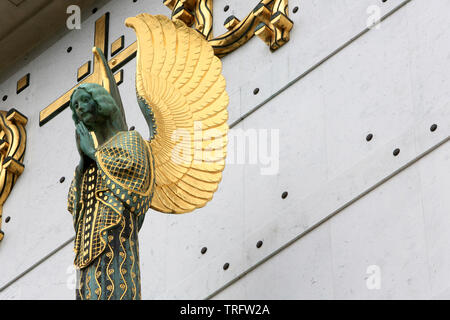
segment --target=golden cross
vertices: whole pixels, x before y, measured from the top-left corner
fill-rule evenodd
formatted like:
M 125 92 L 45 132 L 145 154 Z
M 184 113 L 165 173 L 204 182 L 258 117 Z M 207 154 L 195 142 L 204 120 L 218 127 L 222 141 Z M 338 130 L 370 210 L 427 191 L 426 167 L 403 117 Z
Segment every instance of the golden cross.
M 69 106 L 70 98 L 74 90 L 83 83 L 96 83 L 101 84 L 101 80 L 100 67 L 95 58 L 94 60 L 92 74 L 87 77 L 52 103 L 40 112 L 39 125 L 42 126 L 52 119 L 66 108 Z M 108 49 L 108 39 L 109 17 L 109 13 L 107 13 L 96 21 L 95 26 L 94 46 L 102 50 L 106 58 Z M 109 66 L 113 72 L 117 71 L 134 58 L 136 57 L 137 47 L 137 42 L 132 43 L 132 44 L 108 61 Z M 120 81 L 122 74 L 119 73 L 115 74 L 116 82 Z

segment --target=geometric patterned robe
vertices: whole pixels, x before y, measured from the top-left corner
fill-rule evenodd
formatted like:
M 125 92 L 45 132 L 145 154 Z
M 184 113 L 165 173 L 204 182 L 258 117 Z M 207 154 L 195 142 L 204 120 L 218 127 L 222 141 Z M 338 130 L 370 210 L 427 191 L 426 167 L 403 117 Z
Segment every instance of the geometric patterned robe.
M 68 210 L 72 214 L 76 234 L 75 243 L 75 259 L 74 263 L 80 270 L 76 294 L 77 300 L 132 300 L 141 299 L 138 232 L 142 225 L 146 212 L 149 208 L 155 184 L 154 163 L 149 145 L 137 131 L 123 131 L 118 133 L 96 150 L 95 160 L 90 163 L 84 171 L 82 179 L 80 200 L 78 204 L 74 203 L 76 189 L 74 180 L 69 190 L 68 203 Z

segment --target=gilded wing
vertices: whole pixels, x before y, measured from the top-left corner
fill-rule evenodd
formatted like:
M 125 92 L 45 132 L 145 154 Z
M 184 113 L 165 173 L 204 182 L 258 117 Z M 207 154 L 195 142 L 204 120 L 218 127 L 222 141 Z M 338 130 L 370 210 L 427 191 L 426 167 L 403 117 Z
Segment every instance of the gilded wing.
M 173 22 L 168 17 L 157 15 L 141 14 L 135 17 L 127 19 L 126 25 L 133 28 L 137 35 L 138 50 L 137 59 L 136 87 L 139 105 L 147 121 L 150 132 L 150 145 L 155 161 L 156 185 L 151 207 L 156 210 L 167 213 L 185 213 L 204 206 L 213 196 L 221 179 L 225 163 L 228 127 L 227 123 L 228 117 L 227 107 L 229 102 L 221 62 L 214 54 L 213 48 L 199 33 L 178 21 Z

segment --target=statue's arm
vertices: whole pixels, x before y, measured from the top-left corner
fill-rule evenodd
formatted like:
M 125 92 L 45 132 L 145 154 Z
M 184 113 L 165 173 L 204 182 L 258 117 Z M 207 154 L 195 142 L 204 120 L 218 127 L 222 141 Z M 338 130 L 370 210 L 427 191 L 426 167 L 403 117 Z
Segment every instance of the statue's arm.
M 82 157 L 78 166 L 76 167 L 74 179 L 75 197 L 75 204 L 79 205 L 77 204 L 80 202 L 81 192 L 81 188 L 83 175 L 84 167 L 84 161 L 83 157 Z
M 76 217 L 78 213 L 79 209 L 79 205 L 81 197 L 81 189 L 84 169 L 85 167 L 85 156 L 81 148 L 80 143 L 80 136 L 76 130 L 76 145 L 80 156 L 80 160 L 78 165 L 75 170 L 75 174 L 69 191 L 68 200 L 68 209 L 70 213 L 74 216 L 74 223 L 76 223 Z
M 76 231 L 77 229 L 77 225 L 79 214 L 80 208 L 80 204 L 79 202 L 81 190 L 79 185 L 77 185 L 77 180 L 78 180 L 76 176 L 77 174 L 75 172 L 75 176 L 71 184 L 68 195 L 68 211 L 72 214 L 73 220 L 73 224 Z

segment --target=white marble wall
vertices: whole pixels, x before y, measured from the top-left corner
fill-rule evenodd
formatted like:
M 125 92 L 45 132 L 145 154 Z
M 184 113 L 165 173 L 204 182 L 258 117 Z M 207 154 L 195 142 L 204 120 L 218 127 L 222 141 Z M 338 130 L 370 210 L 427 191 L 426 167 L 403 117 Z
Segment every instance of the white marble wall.
M 279 171 L 273 175 L 261 175 L 262 164 L 228 164 L 218 193 L 208 206 L 194 213 L 180 216 L 164 215 L 150 211 L 140 235 L 143 298 L 205 298 L 278 299 L 441 298 L 450 297 L 450 279 L 445 271 L 450 260 L 447 250 L 450 239 L 445 228 L 449 225 L 446 168 L 449 162 L 447 140 L 450 135 L 449 115 L 450 81 L 446 71 L 450 61 L 448 46 L 450 35 L 447 25 L 448 1 L 354 0 L 290 0 L 290 9 L 299 6 L 299 12 L 290 15 L 295 24 L 289 44 L 272 54 L 258 37 L 222 60 L 230 98 L 230 124 L 263 102 L 259 109 L 235 126 L 232 130 L 279 130 Z M 3 226 L 6 236 L 0 248 L 0 289 L 73 236 L 71 218 L 66 209 L 66 195 L 77 159 L 69 110 L 42 127 L 38 127 L 39 111 L 75 84 L 76 69 L 90 58 L 95 20 L 107 11 L 111 12 L 110 33 L 111 42 L 124 33 L 126 46 L 135 40 L 134 32 L 122 26 L 125 18 L 143 12 L 170 14 L 160 2 L 113 0 L 84 22 L 82 30 L 71 32 L 31 61 L 24 62 L 13 77 L 0 84 L 0 96 L 8 93 L 8 100 L 0 103 L 0 108 L 16 107 L 29 117 L 26 168 L 4 208 L 4 216 L 11 216 L 11 221 Z M 73 299 L 71 263 L 72 251 L 69 244 L 2 291 L 0 299 Z M 124 67 L 125 82 L 120 86 L 129 124 L 146 133 L 134 96 L 134 61 Z M 224 32 L 223 22 L 231 13 L 242 19 L 258 1 L 215 0 L 215 35 Z M 378 5 L 381 15 L 395 12 L 378 27 L 358 36 L 367 26 L 368 10 Z M 380 290 L 369 290 L 366 285 L 367 267 L 379 266 L 381 277 Z M 17 79 L 30 71 L 32 85 L 18 96 L 14 90 Z M 295 79 L 291 86 L 272 99 L 268 99 Z M 439 129 L 433 134 L 428 128 L 435 122 Z M 395 148 L 402 149 L 398 158 L 391 154 Z M 370 143 L 364 139 L 369 132 L 375 136 Z M 259 239 L 265 242 L 259 250 L 254 246 Z M 199 252 L 204 245 L 209 249 L 204 256 Z M 237 281 L 233 281 L 252 268 L 256 268 Z M 283 191 L 290 192 L 286 199 L 280 199 Z M 224 272 L 222 265 L 230 262 L 230 268 Z M 227 13 L 222 10 L 227 3 L 231 7 Z M 68 46 L 74 47 L 70 55 L 65 51 Z M 252 94 L 255 87 L 260 89 L 259 95 Z M 61 176 L 67 177 L 63 184 L 58 183 Z

